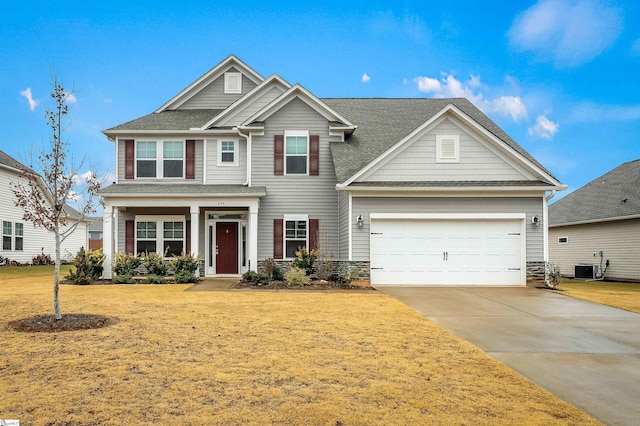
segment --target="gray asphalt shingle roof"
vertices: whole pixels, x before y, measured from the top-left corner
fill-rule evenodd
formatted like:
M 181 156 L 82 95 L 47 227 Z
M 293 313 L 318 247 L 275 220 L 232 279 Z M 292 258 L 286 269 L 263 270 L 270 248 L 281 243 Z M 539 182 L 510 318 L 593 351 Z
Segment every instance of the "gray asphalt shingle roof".
M 201 127 L 222 111 L 221 109 L 187 109 L 185 110 L 177 110 L 165 111 L 158 113 L 152 113 L 108 129 L 103 132 L 107 134 L 112 131 L 121 130 L 188 130 L 195 127 Z
M 24 165 L 15 159 L 4 152 L 0 150 L 0 164 L 2 164 L 16 169 L 20 169 L 25 166 Z
M 100 195 L 130 195 L 134 194 L 149 195 L 168 195 L 166 196 L 185 194 L 210 195 L 219 194 L 257 196 L 266 195 L 266 188 L 261 186 L 248 187 L 243 185 L 214 185 L 192 184 L 143 184 L 136 183 L 132 184 L 114 184 L 102 189 Z
M 640 215 L 640 159 L 620 165 L 611 171 L 580 188 L 549 206 L 549 225 L 557 225 L 605 219 L 613 219 L 627 216 Z
M 440 99 L 424 98 L 330 98 L 321 100 L 357 125 L 357 129 L 345 143 L 339 142 L 330 144 L 338 182 L 344 182 L 392 146 L 439 112 L 449 104 L 453 104 L 506 144 L 550 175 L 552 174 L 547 170 L 482 112 L 465 98 L 444 98 Z

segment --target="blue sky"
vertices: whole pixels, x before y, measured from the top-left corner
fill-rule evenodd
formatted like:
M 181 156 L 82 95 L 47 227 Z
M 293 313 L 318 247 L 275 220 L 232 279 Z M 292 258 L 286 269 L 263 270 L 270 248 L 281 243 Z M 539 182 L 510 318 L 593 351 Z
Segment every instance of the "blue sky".
M 76 92 L 66 133 L 75 157 L 106 172 L 114 172 L 114 147 L 100 131 L 151 112 L 233 52 L 265 77 L 276 72 L 291 83 L 300 83 L 319 97 L 468 97 L 570 188 L 561 197 L 627 161 L 640 159 L 640 4 L 635 1 L 460 1 L 452 2 L 231 2 L 21 2 L 5 7 L 0 17 L 0 86 L 2 126 L 0 149 L 19 159 L 49 139 L 43 115 L 51 88 L 51 72 Z

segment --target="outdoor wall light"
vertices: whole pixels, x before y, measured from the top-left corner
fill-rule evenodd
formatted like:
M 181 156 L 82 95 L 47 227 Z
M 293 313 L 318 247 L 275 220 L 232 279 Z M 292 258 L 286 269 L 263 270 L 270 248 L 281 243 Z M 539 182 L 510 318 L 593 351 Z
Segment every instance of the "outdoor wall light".
M 541 223 L 541 221 L 539 217 L 537 216 L 533 216 L 532 219 L 532 224 L 539 226 Z
M 361 227 L 362 225 L 363 227 L 364 221 L 362 214 L 358 215 L 356 220 L 356 224 Z

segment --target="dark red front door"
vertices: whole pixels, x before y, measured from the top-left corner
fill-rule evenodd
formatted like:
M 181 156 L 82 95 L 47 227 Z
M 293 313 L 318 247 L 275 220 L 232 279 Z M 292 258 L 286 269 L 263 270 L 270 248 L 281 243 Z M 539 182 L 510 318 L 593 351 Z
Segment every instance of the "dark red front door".
M 238 224 L 235 222 L 216 222 L 216 274 L 238 274 L 238 234 L 237 236 Z

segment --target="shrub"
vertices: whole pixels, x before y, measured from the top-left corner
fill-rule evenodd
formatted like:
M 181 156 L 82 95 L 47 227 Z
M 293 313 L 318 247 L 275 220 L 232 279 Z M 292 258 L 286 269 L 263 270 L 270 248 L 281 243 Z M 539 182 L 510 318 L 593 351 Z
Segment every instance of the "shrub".
M 268 274 L 263 272 L 248 271 L 243 274 L 243 280 L 246 282 L 254 282 L 264 284 L 268 284 L 271 280 L 271 279 Z
M 179 273 L 186 272 L 190 273 L 193 275 L 197 269 L 199 265 L 199 261 L 197 257 L 190 254 L 184 254 L 184 253 L 179 256 L 176 256 L 171 259 L 170 263 L 175 275 L 178 275 Z
M 75 266 L 75 270 L 69 272 L 69 274 L 64 278 L 78 284 L 88 284 L 97 279 L 102 275 L 104 258 L 105 257 L 101 250 L 91 251 L 86 252 L 83 246 L 80 249 L 73 259 L 73 265 Z
M 135 282 L 133 278 L 133 275 L 129 274 L 119 274 L 115 276 L 114 276 L 112 280 L 114 284 L 132 284 Z
M 54 262 L 51 257 L 43 252 L 42 251 L 39 255 L 35 256 L 32 260 L 32 265 L 50 265 L 54 264 Z
M 307 274 L 311 274 L 313 271 L 313 267 L 318 254 L 317 250 L 308 251 L 306 247 L 302 247 L 295 253 L 296 257 L 292 263 L 295 267 L 305 270 Z
M 130 253 L 126 253 L 118 252 L 115 256 L 115 261 L 113 265 L 113 272 L 117 275 L 128 275 L 133 276 L 137 267 L 141 265 L 142 259 Z
M 360 268 L 356 267 L 348 267 L 343 270 L 340 278 L 344 283 L 349 284 L 358 277 L 359 271 L 360 273 Z
M 558 286 L 561 277 L 559 265 L 555 264 L 551 262 L 545 262 L 545 285 L 549 288 L 554 289 Z
M 90 266 L 90 274 L 93 280 L 97 280 L 102 275 L 104 268 L 104 261 L 106 257 L 103 253 L 101 248 L 96 250 L 87 252 L 87 256 Z
M 275 260 L 272 258 L 265 258 L 262 265 L 263 272 L 272 280 L 282 281 L 283 275 Z
M 285 281 L 290 284 L 295 285 L 307 285 L 310 283 L 310 279 L 307 275 L 305 270 L 296 266 L 292 266 L 290 269 L 284 276 Z
M 164 276 L 167 272 L 167 267 L 162 256 L 155 252 L 146 252 L 143 258 L 143 264 L 146 270 L 148 275 Z
M 162 276 L 154 274 L 148 274 L 144 283 L 149 284 L 164 284 L 165 280 L 164 276 Z
M 195 276 L 192 272 L 182 271 L 175 274 L 175 282 L 180 284 L 189 283 L 197 283 L 199 280 L 199 278 Z

